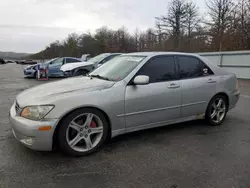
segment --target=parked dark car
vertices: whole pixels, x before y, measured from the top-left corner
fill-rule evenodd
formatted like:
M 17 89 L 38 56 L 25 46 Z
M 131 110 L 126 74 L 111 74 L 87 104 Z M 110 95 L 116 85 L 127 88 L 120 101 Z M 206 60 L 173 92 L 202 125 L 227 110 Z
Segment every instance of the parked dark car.
M 10 63 L 16 63 L 16 62 L 12 60 L 8 60 L 5 62 Z
M 16 60 L 15 62 L 18 64 L 23 64 L 25 60 Z
M 15 60 L 16 64 L 20 64 L 20 60 Z
M 39 63 L 33 60 L 24 60 L 26 61 L 22 61 L 21 64 L 25 65 L 29 65 L 35 64 Z
M 0 59 L 0 64 L 6 64 L 6 62 L 2 59 Z

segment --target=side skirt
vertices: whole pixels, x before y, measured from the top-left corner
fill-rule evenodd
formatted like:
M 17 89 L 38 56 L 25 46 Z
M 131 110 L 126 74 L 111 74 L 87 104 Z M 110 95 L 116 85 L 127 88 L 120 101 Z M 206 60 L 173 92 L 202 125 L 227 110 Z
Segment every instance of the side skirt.
M 199 114 L 201 115 L 187 117 L 173 120 L 166 121 L 154 123 L 144 125 L 133 127 L 128 128 L 124 129 L 116 130 L 112 131 L 112 138 L 119 135 L 132 132 L 148 129 L 159 127 L 161 127 L 174 124 L 190 121 L 195 120 L 200 120 L 205 118 L 205 114 Z

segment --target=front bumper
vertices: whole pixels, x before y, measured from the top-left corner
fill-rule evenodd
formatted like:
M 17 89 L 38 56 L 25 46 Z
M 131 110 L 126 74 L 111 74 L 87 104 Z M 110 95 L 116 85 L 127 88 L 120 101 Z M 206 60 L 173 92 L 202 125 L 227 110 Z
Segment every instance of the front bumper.
M 35 72 L 37 71 L 29 69 L 24 69 L 24 75 L 27 77 L 35 77 Z
M 16 112 L 15 108 L 15 104 L 11 107 L 10 112 L 10 120 L 13 134 L 17 140 L 26 146 L 34 150 L 45 151 L 50 151 L 52 150 L 53 140 L 53 136 L 55 128 L 58 122 L 58 119 L 52 119 L 44 121 L 35 121 L 26 119 L 17 115 Z M 52 129 L 47 131 L 40 131 L 38 128 L 42 126 L 52 126 Z
M 64 77 L 72 77 L 73 76 L 72 71 L 65 71 L 64 73 L 63 71 Z

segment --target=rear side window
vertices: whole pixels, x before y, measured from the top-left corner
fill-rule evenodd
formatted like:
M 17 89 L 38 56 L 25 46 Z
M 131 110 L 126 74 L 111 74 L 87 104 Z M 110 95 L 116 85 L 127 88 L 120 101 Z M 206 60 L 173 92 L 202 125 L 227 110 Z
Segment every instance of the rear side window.
M 78 62 L 82 62 L 80 60 L 72 58 L 67 58 L 66 61 L 66 63 L 71 63 Z
M 178 56 L 178 62 L 180 78 L 183 79 L 193 78 L 205 76 L 210 75 L 214 74 L 213 73 L 209 67 L 207 65 L 197 58 L 189 56 Z
M 150 80 L 150 83 L 162 82 L 163 81 L 168 81 L 176 79 L 175 68 L 175 61 L 173 56 L 157 56 L 159 57 L 155 57 L 148 61 L 140 70 L 137 75 L 145 75 L 149 76 Z

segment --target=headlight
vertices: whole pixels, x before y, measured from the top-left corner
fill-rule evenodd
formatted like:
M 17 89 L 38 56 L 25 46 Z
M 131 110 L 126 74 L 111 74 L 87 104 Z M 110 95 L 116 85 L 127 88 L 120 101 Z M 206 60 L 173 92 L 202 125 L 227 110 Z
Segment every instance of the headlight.
M 24 108 L 21 113 L 21 117 L 22 117 L 33 120 L 39 120 L 46 116 L 54 107 L 53 105 L 45 105 L 43 106 L 29 106 Z

